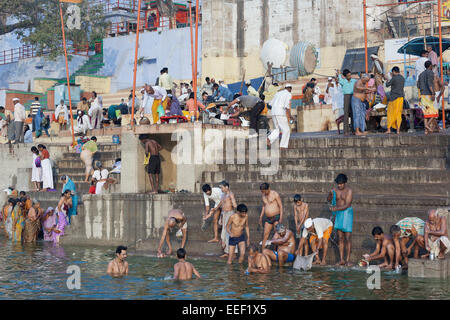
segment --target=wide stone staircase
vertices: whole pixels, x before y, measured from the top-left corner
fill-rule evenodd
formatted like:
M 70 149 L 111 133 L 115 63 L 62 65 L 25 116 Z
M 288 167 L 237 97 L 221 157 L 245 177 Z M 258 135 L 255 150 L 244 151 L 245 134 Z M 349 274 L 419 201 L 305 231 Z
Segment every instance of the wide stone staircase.
M 299 192 L 309 205 L 311 216 L 330 218 L 331 214 L 326 200 L 328 193 L 333 187 L 335 177 L 340 173 L 345 173 L 348 177 L 350 186 L 353 190 L 354 225 L 352 239 L 353 243 L 352 260 L 356 262 L 361 256 L 375 247 L 371 233 L 372 227 L 381 226 L 388 234 L 390 226 L 405 217 L 419 217 L 425 220 L 427 209 L 450 205 L 450 154 L 449 135 L 439 135 L 429 136 L 408 134 L 400 136 L 375 135 L 365 138 L 336 136 L 297 138 L 291 140 L 289 149 L 281 152 L 279 171 L 275 175 L 261 175 L 261 165 L 237 164 L 214 165 L 204 172 L 198 187 L 205 183 L 217 186 L 220 181 L 227 180 L 239 203 L 245 203 L 249 208 L 250 239 L 258 244 L 262 239 L 262 229 L 257 226 L 262 206 L 261 195 L 259 187 L 262 182 L 268 182 L 273 190 L 279 192 L 282 198 L 284 210 L 284 221 L 293 231 L 294 225 L 292 196 Z M 175 196 L 176 206 L 183 209 L 189 220 L 189 226 L 187 250 L 192 254 L 215 255 L 221 253 L 219 245 L 206 243 L 213 235 L 211 225 L 205 232 L 201 231 L 201 217 L 204 210 L 202 194 L 191 194 Z M 337 235 L 333 233 L 328 262 L 333 263 L 338 260 Z M 155 250 L 159 241 L 152 240 L 147 242 L 142 250 Z
M 61 175 L 67 175 L 75 183 L 77 193 L 79 198 L 78 207 L 78 215 L 82 214 L 84 210 L 82 195 L 88 194 L 90 183 L 83 182 L 85 177 L 85 169 L 84 164 L 80 158 L 80 154 L 74 151 L 65 152 L 61 158 L 57 160 L 54 170 L 54 175 L 56 172 L 56 177 L 54 177 L 56 192 L 30 192 L 31 198 L 39 201 L 41 206 L 44 210 L 51 206 L 55 209 L 61 196 L 63 185 L 60 180 Z M 116 159 L 121 157 L 120 146 L 121 145 L 104 143 L 98 143 L 99 160 L 102 162 L 103 167 L 110 171 L 111 171 Z M 113 173 L 108 176 L 117 179 L 117 184 L 110 186 L 109 192 L 120 192 L 120 174 L 115 174 Z M 70 225 L 66 229 L 66 235 L 70 235 Z

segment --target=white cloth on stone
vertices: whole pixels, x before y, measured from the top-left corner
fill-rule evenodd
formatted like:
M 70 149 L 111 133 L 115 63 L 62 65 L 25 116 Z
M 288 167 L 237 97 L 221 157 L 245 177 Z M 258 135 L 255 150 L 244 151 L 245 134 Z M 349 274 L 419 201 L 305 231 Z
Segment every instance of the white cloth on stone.
M 50 159 L 45 159 L 41 161 L 42 170 L 42 174 L 43 188 L 53 189 L 54 187 L 53 180 L 53 176 L 52 167 Z

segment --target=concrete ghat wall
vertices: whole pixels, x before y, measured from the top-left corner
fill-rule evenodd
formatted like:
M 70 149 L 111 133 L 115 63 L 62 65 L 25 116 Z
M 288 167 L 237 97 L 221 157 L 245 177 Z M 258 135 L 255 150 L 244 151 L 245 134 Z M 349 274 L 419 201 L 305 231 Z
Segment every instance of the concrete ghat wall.
M 146 60 L 137 68 L 137 86 L 141 86 L 147 83 L 154 84 L 163 67 L 168 67 L 169 73 L 174 80 L 187 79 L 192 79 L 190 47 L 190 33 L 189 28 L 182 28 L 178 29 L 166 30 L 159 32 L 145 32 L 140 34 L 138 58 L 143 58 Z M 98 74 L 112 77 L 111 84 L 111 92 L 115 92 L 120 89 L 132 87 L 132 83 L 133 79 L 132 72 L 134 64 L 135 44 L 136 36 L 132 34 L 127 36 L 107 38 L 103 40 L 104 57 L 103 57 L 105 66 L 100 70 Z M 199 52 L 202 52 L 201 41 L 202 29 L 203 28 L 199 27 Z M 199 74 L 201 74 L 201 55 L 199 55 Z M 149 61 L 154 58 L 157 61 Z
M 144 194 L 106 194 L 102 195 L 83 195 L 84 210 L 77 215 L 73 220 L 68 233 L 63 239 L 63 243 L 68 244 L 78 244 L 111 245 L 111 246 L 122 245 L 134 246 L 148 238 L 158 238 L 164 224 L 164 219 L 167 215 L 168 211 L 173 208 L 173 204 L 172 195 L 155 195 L 151 197 Z
M 21 60 L 18 62 L 4 65 L 0 65 L 0 88 L 6 88 L 27 91 L 29 82 L 30 82 L 32 91 L 34 91 L 34 78 L 42 77 L 51 78 L 62 78 L 66 76 L 64 55 L 56 59 L 56 61 L 49 61 L 44 58 L 46 57 L 39 57 Z M 73 56 L 69 64 L 69 70 L 71 74 L 80 68 L 80 66 L 88 59 L 85 57 L 77 56 Z
M 254 78 L 262 75 L 266 72 L 260 60 L 260 50 L 264 42 L 271 37 L 283 41 L 291 49 L 294 44 L 300 41 L 308 41 L 312 43 L 318 48 L 342 46 L 352 48 L 363 45 L 363 36 L 362 1 L 348 0 L 288 0 L 284 1 L 272 0 L 211 0 L 204 3 L 203 10 L 203 38 L 202 53 L 203 57 L 202 78 L 209 75 L 216 78 L 223 78 L 227 82 L 237 81 L 242 76 L 241 69 L 245 68 L 247 78 Z M 368 19 L 368 31 L 380 28 L 380 20 Z M 371 16 L 376 16 L 383 12 L 383 8 L 370 8 L 367 13 Z M 380 40 L 378 35 L 371 32 L 369 38 L 371 42 Z M 392 0 L 381 0 L 378 4 L 388 3 Z

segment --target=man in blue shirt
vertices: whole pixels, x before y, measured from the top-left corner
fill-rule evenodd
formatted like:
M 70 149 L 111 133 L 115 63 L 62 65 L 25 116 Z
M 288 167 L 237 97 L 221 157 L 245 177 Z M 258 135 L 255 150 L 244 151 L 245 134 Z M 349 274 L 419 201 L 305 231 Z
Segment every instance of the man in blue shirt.
M 337 76 L 339 80 L 339 83 L 342 87 L 342 91 L 344 95 L 344 135 L 348 135 L 350 130 L 349 123 L 349 115 L 352 119 L 352 125 L 353 123 L 353 118 L 351 114 L 351 102 L 353 94 L 354 86 L 357 80 L 352 78 L 351 72 L 347 69 L 344 69 L 341 75 L 338 69 Z
M 213 87 L 213 97 L 214 101 L 225 101 L 229 102 L 233 100 L 233 94 L 228 88 L 221 86 L 217 85 L 219 84 L 214 84 Z

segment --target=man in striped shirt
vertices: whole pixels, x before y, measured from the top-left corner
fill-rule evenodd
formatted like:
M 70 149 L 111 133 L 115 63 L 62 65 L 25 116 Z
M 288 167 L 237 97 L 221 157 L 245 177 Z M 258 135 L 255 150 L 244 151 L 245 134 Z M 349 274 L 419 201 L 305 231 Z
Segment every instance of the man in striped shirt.
M 36 115 L 40 112 L 41 108 L 40 102 L 39 101 L 39 97 L 35 97 L 35 101 L 31 104 L 30 109 L 30 113 L 32 116 L 32 132 L 35 132 L 38 126 L 36 123 Z

